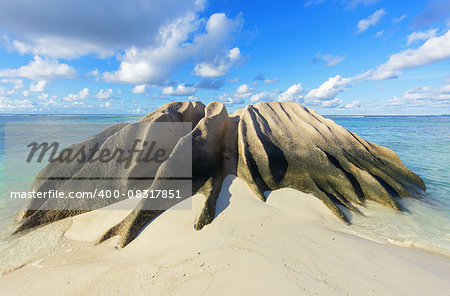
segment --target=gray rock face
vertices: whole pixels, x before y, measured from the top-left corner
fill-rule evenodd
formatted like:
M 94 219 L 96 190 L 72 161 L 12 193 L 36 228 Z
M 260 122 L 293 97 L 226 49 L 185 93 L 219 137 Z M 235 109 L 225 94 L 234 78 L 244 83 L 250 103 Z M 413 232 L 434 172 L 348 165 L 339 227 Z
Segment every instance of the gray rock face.
M 239 110 L 230 116 L 222 103 L 213 102 L 206 106 L 199 102 L 178 102 L 165 105 L 144 117 L 140 122 L 192 122 L 192 131 L 177 137 L 172 137 L 167 146 L 172 153 L 160 166 L 152 168 L 156 173 L 154 180 L 147 184 L 149 190 L 163 188 L 162 181 L 173 173 L 187 157 L 192 157 L 192 191 L 202 193 L 207 197 L 204 207 L 194 227 L 198 230 L 213 221 L 216 202 L 224 178 L 229 174 L 234 174 L 246 181 L 254 192 L 264 201 L 264 192 L 287 187 L 316 195 L 335 214 L 344 221 L 349 222 L 341 207 L 358 212 L 358 207 L 363 206 L 367 198 L 399 210 L 399 206 L 396 200 L 400 197 L 421 197 L 426 187 L 420 178 L 404 166 L 396 154 L 391 150 L 366 141 L 330 120 L 296 103 L 258 103 Z M 101 238 L 100 242 L 116 235 L 122 235 L 122 247 L 132 241 L 143 227 L 164 210 L 149 210 L 150 200 L 142 200 L 129 216 L 110 230 Z M 45 204 L 52 201 L 42 200 L 38 210 L 25 209 L 19 216 L 23 222 L 16 232 L 24 230 L 78 214 L 83 211 L 65 211 L 45 210 Z M 133 124 L 112 126 L 84 142 L 89 145 L 99 141 L 106 145 L 117 145 L 138 134 L 144 138 L 153 129 L 139 130 L 133 129 Z M 44 169 L 47 176 L 49 172 L 65 170 L 67 175 L 76 176 L 81 171 L 89 172 L 95 170 L 89 162 L 66 168 L 59 164 L 51 163 Z M 37 179 L 33 186 L 34 190 L 47 190 L 51 188 L 70 188 L 74 186 L 70 180 L 54 183 Z M 123 189 L 133 189 L 137 185 L 123 181 L 118 181 L 111 186 Z M 183 147 L 189 144 L 192 140 L 192 155 L 185 155 Z M 133 174 L 133 168 L 119 172 L 124 178 Z M 94 208 L 104 207 L 108 202 L 97 203 Z

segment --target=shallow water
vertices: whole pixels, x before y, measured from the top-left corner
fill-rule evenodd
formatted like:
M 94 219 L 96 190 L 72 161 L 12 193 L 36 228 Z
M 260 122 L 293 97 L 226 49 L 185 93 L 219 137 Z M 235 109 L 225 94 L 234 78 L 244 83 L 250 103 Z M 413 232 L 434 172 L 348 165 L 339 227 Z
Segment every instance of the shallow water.
M 338 116 L 328 116 L 334 121 L 371 142 L 388 147 L 396 152 L 405 165 L 421 177 L 427 186 L 428 197 L 421 200 L 405 199 L 400 201 L 407 211 L 400 213 L 380 205 L 369 202 L 367 208 L 361 209 L 366 216 L 353 216 L 351 226 L 345 227 L 345 231 L 378 241 L 422 248 L 450 256 L 450 149 L 450 117 L 426 116 L 413 117 L 401 116 L 390 117 Z M 135 116 L 82 116 L 76 115 L 58 116 L 38 115 L 28 116 L 19 115 L 15 116 L 0 116 L 0 252 L 3 257 L 16 257 L 15 248 L 18 242 L 8 241 L 9 235 L 18 226 L 14 221 L 18 207 L 17 203 L 6 202 L 6 172 L 21 172 L 22 177 L 11 181 L 19 183 L 27 189 L 40 169 L 39 165 L 24 172 L 19 161 L 15 162 L 14 157 L 24 157 L 7 152 L 5 141 L 5 127 L 11 123 L 50 124 L 70 123 L 74 128 L 69 134 L 67 130 L 56 130 L 62 135 L 53 135 L 57 138 L 67 136 L 75 142 L 79 141 L 94 134 L 107 126 L 121 122 L 133 122 L 140 118 Z M 13 131 L 15 137 L 25 136 L 31 132 L 26 130 Z M 54 237 L 55 241 L 61 238 L 61 231 L 56 231 Z M 37 245 L 46 243 L 40 241 L 35 234 L 33 238 Z M 24 258 L 30 254 L 19 254 Z
M 345 228 L 349 232 L 381 242 L 387 242 L 407 246 L 413 246 L 444 254 L 450 257 L 450 116 L 378 116 L 374 117 L 336 116 L 328 116 L 335 122 L 356 133 L 366 140 L 389 148 L 395 151 L 405 165 L 422 178 L 427 187 L 427 197 L 421 200 L 409 199 L 402 199 L 401 203 L 406 210 L 400 213 L 374 203 L 368 203 L 367 208 L 361 210 L 366 216 L 354 216 L 353 225 Z

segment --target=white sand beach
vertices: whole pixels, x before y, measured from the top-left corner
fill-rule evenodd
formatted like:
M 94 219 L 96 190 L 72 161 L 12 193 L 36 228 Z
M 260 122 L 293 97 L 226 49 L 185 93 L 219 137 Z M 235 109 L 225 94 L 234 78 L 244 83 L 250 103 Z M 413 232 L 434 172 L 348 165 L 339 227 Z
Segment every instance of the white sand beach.
M 377 243 L 341 232 L 342 223 L 316 197 L 290 189 L 283 189 L 270 193 L 266 203 L 261 202 L 243 181 L 233 176 L 227 176 L 217 203 L 216 219 L 200 231 L 192 229 L 200 210 L 203 199 L 202 195 L 192 196 L 193 210 L 170 210 L 153 220 L 133 242 L 123 249 L 117 248 L 118 236 L 96 246 L 94 242 L 110 227 L 125 217 L 129 212 L 121 210 L 110 210 L 107 216 L 102 209 L 68 219 L 61 223 L 70 226 L 65 233 L 65 240 L 70 241 L 73 248 L 62 249 L 51 256 L 36 259 L 11 269 L 0 277 L 0 295 L 277 295 L 447 295 L 450 290 L 450 259 L 417 249 Z

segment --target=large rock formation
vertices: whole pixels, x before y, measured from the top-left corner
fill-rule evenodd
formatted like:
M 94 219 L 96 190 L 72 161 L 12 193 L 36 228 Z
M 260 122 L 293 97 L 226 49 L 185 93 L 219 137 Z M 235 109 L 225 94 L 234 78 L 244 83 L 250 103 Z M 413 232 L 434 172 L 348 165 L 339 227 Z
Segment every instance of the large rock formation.
M 224 178 L 229 174 L 234 174 L 246 181 L 263 202 L 265 192 L 286 187 L 313 194 L 323 202 L 335 214 L 344 221 L 349 222 L 341 207 L 358 212 L 358 207 L 363 205 L 367 198 L 399 210 L 398 197 L 420 197 L 426 189 L 423 181 L 406 167 L 392 150 L 366 141 L 332 121 L 296 103 L 258 103 L 239 110 L 230 116 L 222 103 L 213 102 L 206 106 L 199 102 L 176 102 L 166 104 L 140 120 L 151 125 L 144 129 L 132 124 L 121 124 L 113 126 L 81 143 L 92 147 L 97 142 L 104 146 L 117 146 L 138 135 L 143 139 L 157 134 L 157 127 L 152 128 L 156 122 L 192 122 L 192 131 L 177 131 L 176 136 L 164 135 L 168 139 L 164 146 L 172 153 L 162 164 L 149 168 L 138 168 L 155 172 L 155 179 L 138 185 L 124 178 L 112 181 L 111 188 L 130 189 L 143 186 L 149 189 L 163 188 L 163 181 L 177 171 L 186 159 L 192 157 L 192 193 L 204 193 L 207 199 L 194 227 L 199 230 L 214 219 L 216 201 Z M 104 240 L 116 235 L 122 235 L 122 247 L 129 243 L 149 221 L 165 210 L 151 208 L 152 199 L 141 200 L 128 217 L 107 232 L 99 241 Z M 52 173 L 64 171 L 69 178 L 62 180 L 48 180 L 38 177 L 32 188 L 37 191 L 52 188 L 67 190 L 80 187 L 69 176 L 78 176 L 82 172 L 94 172 L 100 169 L 87 161 L 71 165 L 51 163 L 42 172 L 46 176 Z M 40 200 L 38 204 L 29 205 L 19 216 L 22 224 L 16 232 L 25 230 L 83 212 L 83 210 L 47 210 L 46 203 L 65 202 L 60 200 Z M 120 176 L 130 177 L 138 169 L 134 166 L 120 171 Z M 102 200 L 90 205 L 90 209 L 99 208 L 116 200 Z M 192 155 L 185 155 L 185 145 L 191 145 L 192 140 Z M 101 167 L 103 171 L 113 171 L 118 168 Z M 83 188 L 94 190 L 86 183 Z

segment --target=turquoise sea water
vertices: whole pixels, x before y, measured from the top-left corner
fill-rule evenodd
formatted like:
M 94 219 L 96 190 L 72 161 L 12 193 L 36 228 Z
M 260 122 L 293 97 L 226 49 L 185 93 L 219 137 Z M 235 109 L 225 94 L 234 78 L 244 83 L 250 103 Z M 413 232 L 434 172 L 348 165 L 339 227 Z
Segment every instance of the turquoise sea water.
M 345 227 L 345 231 L 378 241 L 422 248 L 450 256 L 450 116 L 327 116 L 337 123 L 358 134 L 366 140 L 389 148 L 395 151 L 406 166 L 420 176 L 426 184 L 428 196 L 422 200 L 404 199 L 401 202 L 406 209 L 402 214 L 377 204 L 369 203 L 367 208 L 362 210 L 366 216 L 353 216 L 353 225 Z M 82 124 L 84 128 L 76 130 L 58 130 L 57 133 L 64 133 L 79 140 L 94 134 L 109 125 L 121 122 L 132 122 L 138 120 L 140 116 L 68 115 L 18 115 L 4 116 L 0 115 L 0 242 L 6 240 L 16 226 L 14 221 L 17 208 L 5 200 L 6 181 L 6 172 L 22 171 L 18 160 L 16 165 L 11 159 L 10 150 L 8 155 L 10 159 L 6 163 L 5 127 L 12 123 L 25 123 L 29 126 L 47 124 L 69 123 L 75 127 Z M 22 173 L 31 180 L 40 168 L 36 168 Z M 30 131 L 26 129 L 15 131 L 14 137 L 26 136 Z
M 366 217 L 354 216 L 354 225 L 346 228 L 348 232 L 382 242 L 388 242 L 401 245 L 418 247 L 450 256 L 450 116 L 328 116 L 335 122 L 356 133 L 366 140 L 392 149 L 406 166 L 422 178 L 427 187 L 427 197 L 421 200 L 411 199 L 401 199 L 401 204 L 405 207 L 405 212 L 399 213 L 377 204 L 369 204 L 368 208 L 362 210 Z

